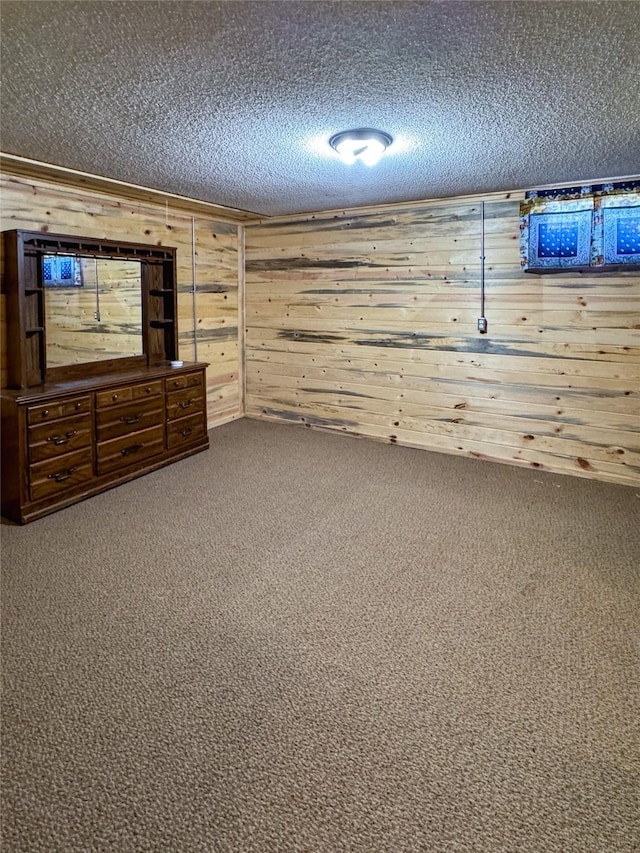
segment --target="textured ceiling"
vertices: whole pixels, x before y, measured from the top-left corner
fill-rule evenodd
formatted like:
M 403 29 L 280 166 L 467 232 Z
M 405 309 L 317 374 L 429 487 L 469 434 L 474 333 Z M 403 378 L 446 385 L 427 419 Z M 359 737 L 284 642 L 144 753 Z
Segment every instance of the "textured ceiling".
M 263 214 L 288 213 L 633 175 L 640 171 L 640 2 L 324 2 L 249 2 L 30 2 L 2 1 L 2 150 L 8 153 Z M 345 166 L 326 143 L 333 132 L 360 125 L 386 129 L 396 140 L 378 167 Z

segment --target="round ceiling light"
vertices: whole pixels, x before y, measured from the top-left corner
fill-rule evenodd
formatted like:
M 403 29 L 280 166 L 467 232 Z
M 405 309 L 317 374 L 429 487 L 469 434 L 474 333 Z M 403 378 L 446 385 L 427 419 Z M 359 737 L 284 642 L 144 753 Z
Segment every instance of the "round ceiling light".
M 329 141 L 330 146 L 335 150 L 346 164 L 351 165 L 359 160 L 369 166 L 375 165 L 380 159 L 384 152 L 393 140 L 389 133 L 369 128 L 361 128 L 352 130 L 343 131 L 332 136 Z

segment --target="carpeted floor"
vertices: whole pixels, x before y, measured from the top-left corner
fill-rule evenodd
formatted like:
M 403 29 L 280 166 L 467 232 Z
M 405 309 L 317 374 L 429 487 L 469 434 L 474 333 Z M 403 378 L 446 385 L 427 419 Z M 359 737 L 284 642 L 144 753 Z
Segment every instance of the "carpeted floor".
M 304 428 L 242 420 L 211 432 L 211 450 L 22 528 L 3 525 L 3 851 L 197 851 L 273 853 L 405 853 L 629 853 L 640 850 L 640 643 L 640 490 L 317 433 Z

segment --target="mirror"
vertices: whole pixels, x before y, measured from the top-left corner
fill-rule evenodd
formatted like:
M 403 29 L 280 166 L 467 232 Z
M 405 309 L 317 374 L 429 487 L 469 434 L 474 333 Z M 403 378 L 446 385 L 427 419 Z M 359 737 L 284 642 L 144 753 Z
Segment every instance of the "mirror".
M 48 254 L 42 256 L 42 278 L 45 294 L 46 350 L 47 368 L 143 355 L 142 310 L 142 281 L 140 261 L 116 258 L 93 257 L 65 254 Z
M 29 388 L 43 383 L 82 379 L 159 365 L 178 359 L 178 298 L 176 274 L 176 247 L 53 234 L 46 231 L 16 230 L 3 231 L 4 291 L 8 321 L 6 382 L 9 388 Z

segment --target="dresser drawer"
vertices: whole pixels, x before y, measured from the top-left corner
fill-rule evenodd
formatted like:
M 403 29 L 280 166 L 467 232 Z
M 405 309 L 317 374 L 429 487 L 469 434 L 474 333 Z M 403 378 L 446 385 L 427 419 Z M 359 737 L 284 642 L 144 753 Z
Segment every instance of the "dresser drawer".
M 51 423 L 47 422 L 28 428 L 29 459 L 31 464 L 59 456 L 81 448 L 90 446 L 92 439 L 92 426 L 90 414 L 82 414 L 76 416 L 57 420 Z
M 101 392 L 96 393 L 96 408 L 103 409 L 120 405 L 127 402 L 149 398 L 157 398 L 161 396 L 163 392 L 163 385 L 162 380 L 155 380 L 150 382 L 124 386 Z
M 166 391 L 174 391 L 189 388 L 203 387 L 203 375 L 200 371 L 195 373 L 185 374 L 166 379 Z
M 151 382 L 131 386 L 132 396 L 133 400 L 152 398 L 161 396 L 163 393 L 163 384 L 162 380 L 158 380 Z
M 90 447 L 82 450 L 71 453 L 30 466 L 29 473 L 31 500 L 35 501 L 63 492 L 92 479 L 93 473 L 92 460 Z
M 131 386 L 123 386 L 125 387 L 116 388 L 106 391 L 96 393 L 96 408 L 101 409 L 118 405 L 132 400 L 132 390 Z
M 167 443 L 168 449 L 173 450 L 183 445 L 187 445 L 195 441 L 202 440 L 206 434 L 205 426 L 205 422 L 203 413 L 196 414 L 171 421 L 167 426 Z
M 164 425 L 154 427 L 97 444 L 97 468 L 100 475 L 112 472 L 138 463 L 142 460 L 163 452 L 164 448 Z
M 192 388 L 189 388 L 167 394 L 166 403 L 167 419 L 171 420 L 204 411 L 204 397 L 202 391 L 202 386 Z
M 27 419 L 30 426 L 68 416 L 73 414 L 88 413 L 91 411 L 91 396 L 83 396 L 74 398 L 59 400 L 55 400 L 50 403 L 28 407 L 27 412 Z
M 149 399 L 138 399 L 124 405 L 105 409 L 97 409 L 96 414 L 97 440 L 100 442 L 156 426 L 162 426 L 164 412 L 161 398 L 157 397 Z

